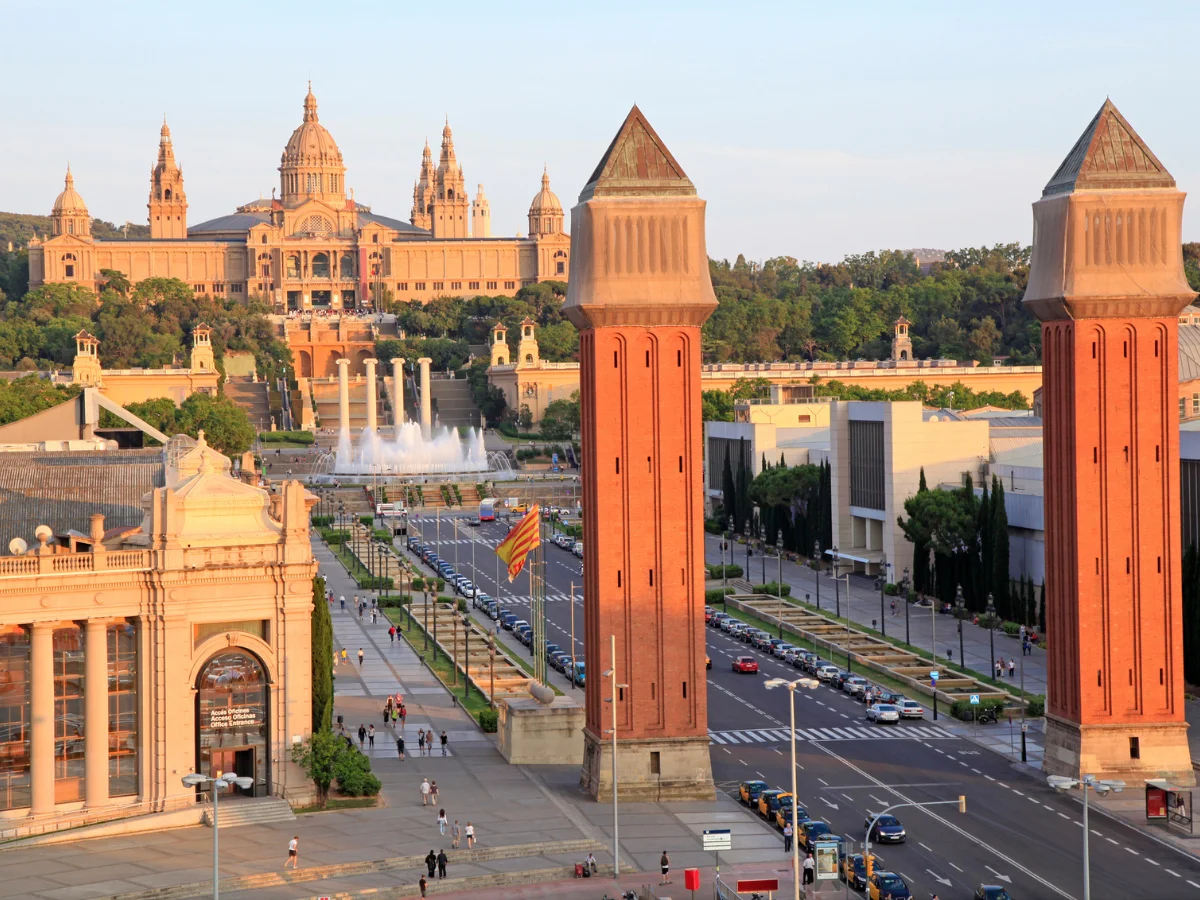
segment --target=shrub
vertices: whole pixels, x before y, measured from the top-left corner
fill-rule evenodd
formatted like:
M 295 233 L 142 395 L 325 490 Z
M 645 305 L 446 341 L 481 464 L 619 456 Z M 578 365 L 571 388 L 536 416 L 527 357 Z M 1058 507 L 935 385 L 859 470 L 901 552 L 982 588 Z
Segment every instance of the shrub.
M 1006 705 L 1003 700 L 981 698 L 981 702 L 976 705 L 970 704 L 969 700 L 957 700 L 952 703 L 950 712 L 952 716 L 962 721 L 973 722 L 976 712 L 981 712 L 985 709 L 994 709 L 998 711 Z
M 718 521 L 711 519 L 706 519 L 704 525 L 706 532 L 714 535 L 723 533 L 722 525 Z
M 899 587 L 893 583 L 887 583 L 884 587 L 884 594 L 890 596 L 897 596 L 900 592 Z
M 411 586 L 413 591 L 422 591 L 425 586 L 425 578 L 418 576 L 411 578 Z
M 334 522 L 334 516 L 330 515 L 313 515 L 311 518 L 311 524 L 315 527 L 331 526 Z
M 355 576 L 355 580 L 360 588 L 372 590 L 391 590 L 394 586 L 394 579 L 390 577 L 363 575 Z
M 741 578 L 744 574 L 742 566 L 734 564 L 723 565 L 717 564 L 708 566 L 709 577 L 714 579 L 723 577 L 732 578 Z
M 444 588 L 446 583 L 443 578 L 436 578 L 436 591 L 440 593 Z
M 1006 635 L 1011 636 L 1016 636 L 1019 634 L 1021 626 L 1015 622 L 1006 621 L 1002 623 L 1002 627 Z
M 319 531 L 320 536 L 325 542 L 331 546 L 336 546 L 344 544 L 348 541 L 350 536 L 348 531 L 325 528 Z
M 371 771 L 370 759 L 364 754 L 356 749 L 347 748 L 345 752 L 339 753 L 333 763 L 333 773 L 337 780 L 339 793 L 354 797 L 375 796 L 381 791 L 381 782 Z
M 479 723 L 482 731 L 486 733 L 495 733 L 498 729 L 498 715 L 497 711 L 490 709 L 485 709 L 480 712 L 479 717 Z
M 782 588 L 782 596 L 790 596 L 791 592 L 791 586 L 787 584 L 780 585 L 775 582 L 770 582 L 765 584 L 758 584 L 754 585 L 754 592 L 761 594 L 768 594 L 776 596 L 780 595 L 780 588 Z
M 360 515 L 358 518 L 359 523 L 365 526 L 372 526 L 374 522 L 374 517 L 371 515 Z
M 1036 697 L 1029 699 L 1027 706 L 1027 715 L 1031 717 L 1042 717 L 1045 713 L 1045 695 L 1037 695 Z
M 284 442 L 311 445 L 315 442 L 315 436 L 313 432 L 305 431 L 276 431 L 272 432 L 263 432 L 259 434 L 260 441 L 264 443 L 280 443 Z
M 380 606 L 385 607 L 401 607 L 411 603 L 412 598 L 409 594 L 397 595 L 386 594 L 388 595 L 382 595 L 378 598 Z
M 386 542 L 390 542 L 393 536 L 390 530 L 386 528 L 377 528 L 373 530 L 373 535 L 376 540 Z
M 705 591 L 705 602 L 710 605 L 722 602 L 726 595 L 734 593 L 734 588 L 718 588 Z
M 467 602 L 465 598 L 458 598 L 457 603 L 457 608 L 459 612 L 466 612 L 467 608 Z

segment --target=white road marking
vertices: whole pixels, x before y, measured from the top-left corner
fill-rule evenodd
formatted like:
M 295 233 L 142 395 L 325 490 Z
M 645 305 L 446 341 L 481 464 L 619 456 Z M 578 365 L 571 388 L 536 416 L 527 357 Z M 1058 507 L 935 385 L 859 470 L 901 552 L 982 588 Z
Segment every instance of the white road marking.
M 1119 842 L 1111 838 L 1106 838 L 1107 841 L 1115 845 L 1119 846 Z
M 952 862 L 949 862 L 947 859 L 948 864 L 952 867 L 957 871 L 961 873 L 965 871 L 959 867 Z
M 996 780 L 994 777 L 985 774 L 984 778 L 985 776 L 989 781 L 996 782 Z
M 1168 868 L 1163 871 L 1165 871 L 1173 876 L 1178 878 L 1181 877 L 1179 874 Z
M 1157 867 L 1157 866 L 1161 865 L 1159 863 L 1149 858 L 1144 858 L 1146 862 L 1153 865 Z
M 1126 846 L 1123 849 L 1135 856 L 1140 856 L 1140 854 L 1136 851 L 1131 848 Z

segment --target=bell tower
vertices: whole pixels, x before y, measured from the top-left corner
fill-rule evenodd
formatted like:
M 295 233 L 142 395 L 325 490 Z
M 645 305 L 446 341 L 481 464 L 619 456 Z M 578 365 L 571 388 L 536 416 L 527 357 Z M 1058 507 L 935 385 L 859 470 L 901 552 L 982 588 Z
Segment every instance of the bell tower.
M 911 361 L 913 358 L 911 338 L 909 332 L 912 323 L 902 314 L 894 323 L 894 335 L 892 345 L 892 361 Z
M 216 372 L 214 356 L 211 340 L 212 328 L 202 321 L 193 328 L 193 345 L 190 361 L 190 369 L 194 372 Z
M 187 236 L 187 203 L 184 191 L 182 172 L 175 160 L 169 127 L 164 119 L 160 134 L 160 141 L 157 162 L 151 173 L 151 184 L 148 206 L 151 239 L 165 239 L 184 240 Z
M 708 738 L 705 671 L 702 447 L 700 391 L 701 326 L 718 304 L 709 277 L 704 231 L 705 204 L 676 160 L 635 105 L 618 132 L 572 209 L 571 256 L 574 264 L 564 311 L 580 331 L 580 381 L 584 503 L 586 652 L 594 676 L 588 681 L 581 785 L 602 801 L 612 797 L 612 741 L 607 729 L 616 728 L 620 797 L 635 800 L 701 799 L 714 797 Z M 616 690 L 598 672 L 615 669 Z
M 536 337 L 536 323 L 530 318 L 526 317 L 520 324 L 521 329 L 516 361 L 519 367 L 536 367 L 540 362 L 539 348 Z
M 1185 193 L 1111 102 L 1106 100 L 1035 202 L 1031 268 L 1024 304 L 1042 321 L 1047 625 L 1047 697 L 1044 769 L 1047 774 L 1125 779 L 1164 778 L 1178 784 L 1194 785 L 1184 708 L 1179 501 L 1179 435 L 1177 401 L 1178 314 L 1194 297 L 1184 273 L 1180 240 Z
M 506 339 L 506 329 L 502 323 L 497 322 L 492 331 L 491 356 L 491 365 L 496 366 L 507 365 L 509 361 L 509 350 Z
M 469 202 L 465 188 L 465 180 L 462 169 L 456 158 L 451 129 L 447 121 L 443 131 L 440 160 L 436 172 L 436 187 L 432 210 L 432 230 L 434 239 L 468 238 Z

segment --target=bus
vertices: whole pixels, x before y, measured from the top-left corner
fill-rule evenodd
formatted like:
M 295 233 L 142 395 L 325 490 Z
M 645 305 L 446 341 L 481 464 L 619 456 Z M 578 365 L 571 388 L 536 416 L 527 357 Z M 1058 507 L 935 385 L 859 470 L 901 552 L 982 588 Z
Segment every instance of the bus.
M 491 498 L 481 500 L 479 510 L 479 522 L 489 522 L 495 520 L 495 500 Z

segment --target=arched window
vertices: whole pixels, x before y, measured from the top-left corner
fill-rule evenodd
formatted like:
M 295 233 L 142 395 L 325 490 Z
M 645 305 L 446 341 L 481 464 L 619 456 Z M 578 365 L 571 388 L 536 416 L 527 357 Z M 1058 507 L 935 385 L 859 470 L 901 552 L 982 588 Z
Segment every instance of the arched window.
M 67 234 L 74 234 L 74 220 L 67 220 Z
M 533 358 L 532 354 L 527 354 L 525 358 L 526 363 L 531 363 L 533 362 Z
M 450 188 L 447 192 L 447 199 L 453 200 L 454 198 L 454 190 Z
M 312 258 L 312 277 L 319 279 L 328 279 L 330 276 L 330 265 L 328 253 L 316 253 Z
M 267 242 L 267 236 L 265 233 L 261 235 L 260 239 L 260 243 L 265 245 Z
M 246 651 L 227 650 L 211 658 L 202 670 L 196 684 L 199 757 L 196 771 L 214 776 L 219 772 L 232 772 L 239 776 L 252 777 L 255 781 L 254 793 L 264 793 L 268 783 L 269 745 L 267 734 L 268 678 L 260 662 Z
M 286 257 L 286 276 L 289 278 L 300 278 L 300 273 L 299 256 L 295 254 L 291 254 Z
M 164 198 L 167 202 L 171 200 L 171 189 L 166 189 L 164 193 Z
M 352 279 L 354 275 L 353 255 L 349 253 L 345 253 L 341 256 L 340 265 L 340 277 L 344 279 Z

